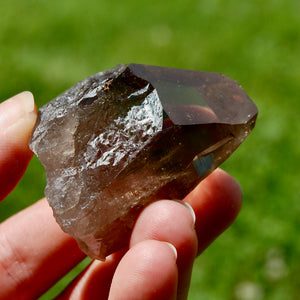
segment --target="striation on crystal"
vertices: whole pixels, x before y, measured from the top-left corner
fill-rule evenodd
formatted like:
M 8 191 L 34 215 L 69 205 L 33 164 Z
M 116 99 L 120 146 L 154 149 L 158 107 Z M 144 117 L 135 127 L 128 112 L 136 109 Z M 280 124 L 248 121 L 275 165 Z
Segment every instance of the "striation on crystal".
M 75 238 L 83 251 L 92 258 L 103 259 L 108 255 L 126 246 L 137 216 L 148 203 L 162 198 L 181 199 L 230 155 L 248 135 L 254 126 L 257 114 L 257 108 L 237 82 L 220 74 L 135 64 L 118 66 L 114 69 L 98 73 L 83 80 L 41 108 L 37 123 L 31 137 L 30 146 L 45 167 L 47 175 L 47 183 L 45 193 L 57 221 L 63 230 Z

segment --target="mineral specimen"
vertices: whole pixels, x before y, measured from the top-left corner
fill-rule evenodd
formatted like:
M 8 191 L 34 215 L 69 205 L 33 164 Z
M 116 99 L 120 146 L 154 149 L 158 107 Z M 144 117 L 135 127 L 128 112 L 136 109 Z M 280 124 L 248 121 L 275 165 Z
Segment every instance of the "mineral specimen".
M 64 231 L 68 233 L 76 239 L 83 251 L 93 258 L 103 259 L 108 255 L 127 245 L 129 237 L 137 216 L 149 202 L 162 198 L 181 199 L 202 179 L 225 160 L 247 136 L 254 126 L 258 110 L 238 83 L 220 74 L 134 64 L 118 66 L 111 70 L 98 73 L 83 80 L 41 108 L 36 126 L 31 136 L 30 147 L 37 155 L 45 167 L 47 174 L 47 184 L 45 193 L 52 208 L 56 219 Z

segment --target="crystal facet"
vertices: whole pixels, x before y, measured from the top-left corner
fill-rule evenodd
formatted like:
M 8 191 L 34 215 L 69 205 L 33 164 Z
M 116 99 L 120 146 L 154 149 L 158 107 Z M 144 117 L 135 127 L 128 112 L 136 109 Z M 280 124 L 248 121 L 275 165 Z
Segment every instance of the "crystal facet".
M 225 160 L 247 136 L 254 126 L 257 114 L 257 108 L 236 81 L 219 74 L 143 65 L 131 64 L 118 66 L 111 70 L 98 73 L 83 80 L 41 108 L 36 126 L 31 136 L 30 147 L 37 155 L 45 167 L 47 174 L 47 184 L 45 193 L 52 208 L 56 219 L 64 231 L 75 238 L 83 251 L 93 258 L 103 259 L 108 255 L 127 245 L 129 237 L 137 216 L 146 205 L 152 201 L 164 198 L 181 199 L 200 181 Z

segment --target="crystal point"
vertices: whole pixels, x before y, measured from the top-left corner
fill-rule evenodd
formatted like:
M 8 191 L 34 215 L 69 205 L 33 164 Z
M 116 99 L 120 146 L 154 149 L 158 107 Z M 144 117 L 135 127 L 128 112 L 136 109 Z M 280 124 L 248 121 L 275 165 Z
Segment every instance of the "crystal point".
M 247 136 L 254 126 L 257 114 L 257 108 L 237 82 L 221 74 L 185 70 L 134 64 L 116 66 L 114 69 L 98 73 L 83 80 L 44 106 L 39 111 L 39 117 L 30 141 L 30 147 L 37 155 L 45 167 L 47 174 L 47 184 L 45 193 L 54 213 L 55 218 L 63 230 L 75 238 L 83 251 L 93 258 L 103 259 L 108 255 L 128 244 L 129 237 L 137 216 L 149 202 L 164 198 L 181 199 L 231 154 Z

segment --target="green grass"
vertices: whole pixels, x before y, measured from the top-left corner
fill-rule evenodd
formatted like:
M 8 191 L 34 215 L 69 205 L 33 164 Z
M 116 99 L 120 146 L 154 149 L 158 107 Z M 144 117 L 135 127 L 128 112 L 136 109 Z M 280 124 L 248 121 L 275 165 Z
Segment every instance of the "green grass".
M 125 1 L 67 0 L 61 1 L 5 0 L 0 3 L 0 101 L 5 99 L 23 90 L 31 90 L 34 94 L 39 107 L 47 102 L 81 79 L 102 70 L 111 68 L 120 63 L 134 62 L 223 73 L 239 81 L 259 108 L 259 116 L 255 130 L 233 156 L 224 164 L 224 168 L 237 178 L 244 190 L 244 206 L 235 224 L 223 235 L 196 261 L 191 286 L 190 299 L 270 299 L 274 300 L 298 299 L 300 292 L 299 265 L 300 192 L 298 163 L 300 158 L 299 127 L 300 104 L 299 100 L 300 58 L 300 2 L 296 0 L 255 0 L 249 1 L 227 0 L 194 1 L 188 0 L 142 1 L 132 0 Z M 35 157 L 24 178 L 17 188 L 0 206 L 0 221 L 42 197 L 46 178 L 42 167 Z M 66 283 L 66 278 L 56 289 L 43 298 L 48 300 Z

